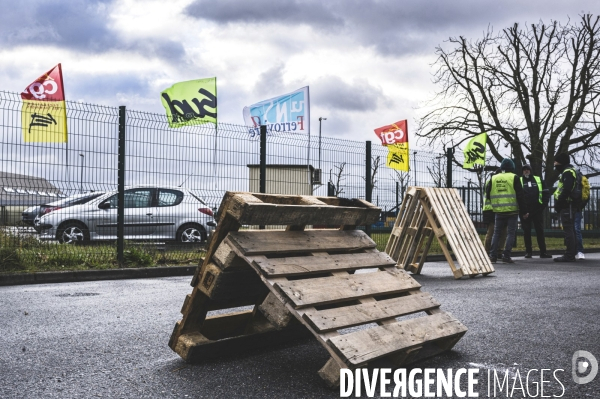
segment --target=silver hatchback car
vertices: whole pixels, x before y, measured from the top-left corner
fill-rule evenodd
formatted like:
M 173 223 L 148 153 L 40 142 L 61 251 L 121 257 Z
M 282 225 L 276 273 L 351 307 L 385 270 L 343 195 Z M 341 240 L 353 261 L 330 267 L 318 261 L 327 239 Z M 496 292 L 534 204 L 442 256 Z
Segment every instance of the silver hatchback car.
M 206 241 L 213 233 L 216 225 L 213 216 L 213 212 L 202 199 L 188 190 L 179 187 L 147 186 L 132 186 L 125 189 L 124 218 L 124 238 L 134 240 L 173 240 L 183 243 L 197 243 Z M 40 232 L 40 240 L 57 240 L 62 243 L 75 243 L 84 241 L 109 240 L 117 240 L 117 192 L 113 191 L 105 194 L 87 203 L 57 210 L 42 216 L 35 223 Z

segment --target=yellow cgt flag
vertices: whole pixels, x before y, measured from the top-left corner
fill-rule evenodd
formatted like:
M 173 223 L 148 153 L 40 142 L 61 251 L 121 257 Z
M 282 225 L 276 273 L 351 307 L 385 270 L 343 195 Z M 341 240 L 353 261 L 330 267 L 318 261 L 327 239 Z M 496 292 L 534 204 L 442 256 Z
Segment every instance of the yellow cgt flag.
M 381 141 L 383 146 L 388 147 L 388 153 L 386 165 L 393 169 L 404 171 L 409 171 L 409 145 L 407 124 L 407 120 L 403 120 L 373 130 Z
M 405 171 L 409 171 L 409 147 L 408 143 L 404 143 L 392 144 L 387 146 L 388 150 L 387 162 L 386 165 L 391 168 L 398 170 Z
M 21 114 L 21 119 L 23 136 L 24 142 L 65 143 L 68 141 L 66 110 L 61 64 L 58 65 L 37 79 L 24 90 L 21 94 L 23 102 Z

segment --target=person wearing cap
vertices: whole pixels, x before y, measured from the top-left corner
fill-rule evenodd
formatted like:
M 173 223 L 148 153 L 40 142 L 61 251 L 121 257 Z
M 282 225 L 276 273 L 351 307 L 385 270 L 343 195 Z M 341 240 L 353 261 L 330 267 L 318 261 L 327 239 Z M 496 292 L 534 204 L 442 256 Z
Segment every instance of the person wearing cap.
M 511 253 L 516 234 L 519 215 L 521 215 L 522 219 L 527 219 L 529 215 L 524 200 L 523 189 L 519 177 L 514 173 L 515 169 L 514 163 L 511 159 L 505 158 L 501 164 L 502 172 L 493 176 L 490 184 L 486 189 L 486 198 L 490 200 L 495 213 L 495 221 L 494 234 L 492 240 L 492 246 L 489 255 L 492 263 L 497 262 L 497 252 L 499 245 L 502 228 L 507 227 L 507 237 L 502 259 L 503 263 L 514 263 L 511 257 Z
M 556 171 L 560 173 L 557 188 L 554 193 L 554 207 L 559 216 L 562 226 L 566 250 L 563 256 L 554 258 L 554 262 L 574 262 L 577 251 L 574 222 L 576 212 L 581 211 L 581 205 L 571 198 L 571 191 L 575 188 L 576 180 L 576 172 L 574 168 L 570 163 L 570 156 L 566 153 L 559 153 L 555 155 L 554 167 Z
M 524 232 L 524 242 L 526 250 L 525 258 L 532 258 L 532 243 L 531 232 L 532 224 L 535 230 L 538 246 L 540 250 L 540 258 L 552 258 L 552 255 L 547 254 L 546 247 L 543 224 L 543 211 L 547 204 L 547 199 L 548 192 L 541 178 L 532 174 L 531 165 L 525 164 L 522 168 L 522 176 L 520 179 L 524 195 L 524 200 L 529 211 L 529 217 L 525 219 L 521 218 L 521 225 Z
M 484 195 L 483 207 L 482 212 L 482 221 L 487 225 L 487 229 L 484 244 L 484 246 L 486 253 L 489 253 L 491 249 L 491 244 L 493 236 L 495 225 L 495 214 L 490 200 Z M 507 231 L 505 227 L 502 231 L 499 244 L 499 248 L 504 248 L 506 239 Z M 485 187 L 485 191 L 487 188 L 491 183 L 491 176 L 486 182 Z M 497 174 L 503 172 L 499 167 L 494 174 Z M 498 251 L 497 257 L 502 257 L 500 251 Z

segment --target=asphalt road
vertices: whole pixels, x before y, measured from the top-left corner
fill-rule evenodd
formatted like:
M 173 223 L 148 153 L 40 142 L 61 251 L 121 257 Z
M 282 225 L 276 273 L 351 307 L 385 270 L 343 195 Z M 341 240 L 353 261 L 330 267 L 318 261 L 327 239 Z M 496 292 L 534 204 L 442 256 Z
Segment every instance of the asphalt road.
M 185 296 L 191 292 L 190 277 L 0 287 L 0 398 L 231 398 L 242 397 L 265 398 L 302 398 L 339 397 L 339 392 L 326 389 L 316 373 L 328 359 L 328 353 L 314 340 L 193 365 L 184 363 L 167 345 L 174 323 L 182 317 L 179 312 Z M 563 264 L 537 259 L 525 260 L 517 258 L 516 265 L 496 264 L 497 272 L 492 276 L 454 281 L 447 263 L 427 263 L 417 279 L 442 305 L 468 327 L 469 331 L 450 353 L 414 365 L 423 368 L 480 368 L 479 397 L 487 397 L 487 372 L 496 370 L 501 377 L 508 367 L 511 383 L 527 385 L 525 375 L 532 369 L 565 369 L 556 374 L 565 388 L 564 398 L 600 398 L 600 373 L 590 384 L 576 385 L 571 378 L 571 359 L 576 350 L 587 350 L 600 359 L 600 254 L 590 254 L 584 262 Z M 547 373 L 545 395 L 561 395 L 562 387 Z M 540 373 L 532 372 L 528 386 L 532 396 Z M 523 397 L 519 392 L 512 397 Z M 498 393 L 495 397 L 508 397 Z

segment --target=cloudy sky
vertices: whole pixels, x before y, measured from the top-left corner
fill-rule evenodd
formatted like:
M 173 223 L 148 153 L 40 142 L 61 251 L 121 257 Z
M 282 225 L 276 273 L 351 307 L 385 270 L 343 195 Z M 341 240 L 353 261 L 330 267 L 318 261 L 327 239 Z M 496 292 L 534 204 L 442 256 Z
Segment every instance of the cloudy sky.
M 216 76 L 218 81 L 219 121 L 243 125 L 242 107 L 305 86 L 310 86 L 313 133 L 318 130 L 318 116 L 328 117 L 323 126 L 323 135 L 360 140 L 376 140 L 372 129 L 406 118 L 411 131 L 423 103 L 434 94 L 431 63 L 435 60 L 435 48 L 452 35 L 478 39 L 489 26 L 498 31 L 515 23 L 576 19 L 580 14 L 595 11 L 592 0 L 479 1 L 355 0 L 280 0 L 180 0 L 158 1 L 114 0 L 33 0 L 15 1 L 1 0 L 3 11 L 0 15 L 0 90 L 20 92 L 32 81 L 58 63 L 62 63 L 67 99 L 161 113 L 160 92 L 176 82 Z

